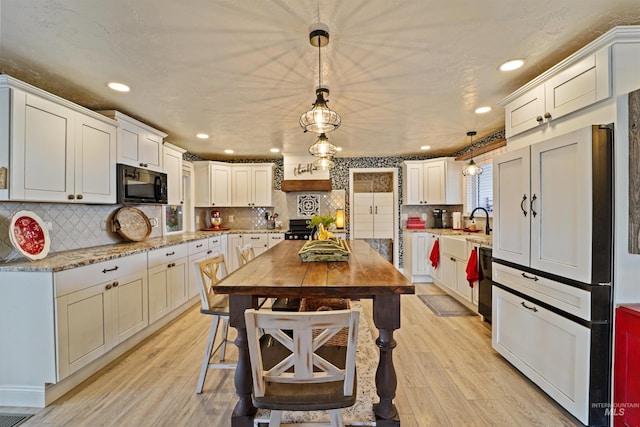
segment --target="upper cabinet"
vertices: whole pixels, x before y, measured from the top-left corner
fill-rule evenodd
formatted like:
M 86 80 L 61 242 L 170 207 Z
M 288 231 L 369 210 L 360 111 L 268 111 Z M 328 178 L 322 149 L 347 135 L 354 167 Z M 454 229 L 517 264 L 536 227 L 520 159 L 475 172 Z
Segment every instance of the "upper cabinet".
M 182 205 L 184 202 L 184 197 L 182 189 L 182 154 L 186 151 L 169 143 L 165 142 L 163 146 L 163 159 L 164 171 L 167 175 L 168 199 L 168 205 Z
M 231 189 L 231 165 L 226 163 L 207 161 L 194 161 L 195 179 L 195 207 L 227 207 L 232 206 Z
M 424 161 L 405 161 L 402 166 L 403 174 L 403 196 L 405 205 L 430 205 L 463 204 L 462 190 L 463 180 L 462 172 L 463 162 L 457 162 L 452 158 L 438 158 Z
M 99 112 L 108 117 L 115 119 L 118 123 L 117 154 L 117 162 L 120 163 L 161 172 L 163 171 L 163 139 L 168 135 L 115 110 L 104 110 Z
M 544 77 L 541 81 L 524 88 L 524 93 L 517 92 L 501 102 L 505 109 L 505 128 L 507 138 L 511 137 L 586 107 L 611 96 L 610 57 L 610 51 L 608 47 L 573 62 L 569 61 L 566 65 Z
M 0 189 L 0 200 L 79 203 L 116 203 L 116 125 L 112 120 L 7 76 L 0 77 L 0 157 L 0 168 L 7 169 L 7 182 Z
M 257 207 L 272 206 L 273 171 L 274 165 L 270 163 L 266 164 L 235 164 L 231 166 L 232 177 L 231 182 L 231 187 L 232 205 L 238 207 Z

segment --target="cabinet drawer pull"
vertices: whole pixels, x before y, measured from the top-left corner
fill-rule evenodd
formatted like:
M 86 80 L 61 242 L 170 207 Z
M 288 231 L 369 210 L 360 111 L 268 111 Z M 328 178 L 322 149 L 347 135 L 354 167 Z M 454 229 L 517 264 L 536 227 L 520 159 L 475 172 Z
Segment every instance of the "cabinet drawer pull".
M 527 212 L 524 207 L 524 203 L 526 202 L 527 198 L 526 193 L 525 195 L 524 193 L 523 198 L 521 202 L 521 204 L 520 206 L 523 214 L 526 218 Z
M 540 279 L 536 276 L 530 276 L 525 273 L 521 273 L 522 277 L 530 280 L 537 281 Z
M 537 199 L 536 195 L 534 194 L 532 197 L 530 204 L 530 210 L 534 218 L 536 217 L 537 213 L 534 209 L 534 203 Z
M 205 253 L 210 254 L 214 251 L 210 250 L 209 250 Z
M 118 281 L 114 281 L 116 282 L 112 282 L 114 283 L 112 284 L 114 288 L 119 286 L 119 282 Z
M 259 237 L 251 237 L 252 240 L 258 240 L 261 238 Z
M 114 268 L 106 269 L 106 268 L 101 271 L 106 274 L 108 272 L 119 270 L 117 269 L 120 267 L 116 266 Z
M 196 245 L 196 248 L 200 248 L 204 245 L 203 244 L 200 244 Z
M 531 307 L 528 306 L 524 303 L 526 302 L 521 302 L 521 305 L 525 308 L 529 310 L 533 310 L 531 311 L 536 312 L 538 311 L 536 307 L 535 306 Z
M 454 262 L 456 262 L 456 259 L 454 257 L 450 257 L 450 260 Z
M 166 256 L 171 256 L 175 254 L 175 251 L 173 251 L 169 253 L 166 253 Z

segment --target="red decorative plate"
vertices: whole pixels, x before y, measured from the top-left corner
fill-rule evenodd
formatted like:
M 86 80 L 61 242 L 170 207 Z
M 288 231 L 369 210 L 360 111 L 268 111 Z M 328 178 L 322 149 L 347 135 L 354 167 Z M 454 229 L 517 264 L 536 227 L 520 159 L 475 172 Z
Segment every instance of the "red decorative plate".
M 50 240 L 48 230 L 41 218 L 34 213 L 29 211 L 18 211 L 12 216 L 10 224 L 9 233 L 10 241 L 21 254 L 31 260 L 38 260 L 46 257 L 50 248 Z

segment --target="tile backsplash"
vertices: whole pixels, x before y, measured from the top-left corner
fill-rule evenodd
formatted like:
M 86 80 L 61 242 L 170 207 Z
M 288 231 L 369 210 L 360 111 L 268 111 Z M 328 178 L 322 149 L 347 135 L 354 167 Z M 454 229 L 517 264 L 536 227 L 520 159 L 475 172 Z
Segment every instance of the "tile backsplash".
M 25 210 L 33 212 L 45 221 L 51 223 L 51 229 L 49 233 L 51 241 L 50 253 L 116 243 L 123 241 L 121 237 L 110 230 L 110 217 L 121 205 L 99 205 L 9 202 L 0 202 L 0 260 L 8 261 L 21 257 L 20 253 L 15 250 L 9 239 L 9 227 L 12 215 L 18 211 Z M 149 218 L 157 218 L 158 224 L 161 225 L 161 207 L 154 205 L 141 205 L 136 207 L 143 211 Z M 151 237 L 158 237 L 162 235 L 161 226 L 153 227 Z
M 282 221 L 282 230 L 287 231 L 289 219 L 304 218 L 309 217 L 298 213 L 298 195 L 310 196 L 318 202 L 318 215 L 334 215 L 336 209 L 345 209 L 345 190 L 334 190 L 330 192 L 293 192 L 287 193 L 274 189 L 272 199 L 273 207 L 239 208 L 217 208 L 222 218 L 222 227 L 240 229 L 260 229 L 267 228 L 267 220 L 264 214 L 278 214 L 277 221 Z M 198 227 L 210 226 L 210 208 L 196 208 L 196 216 L 200 224 Z M 232 216 L 234 221 L 230 222 Z

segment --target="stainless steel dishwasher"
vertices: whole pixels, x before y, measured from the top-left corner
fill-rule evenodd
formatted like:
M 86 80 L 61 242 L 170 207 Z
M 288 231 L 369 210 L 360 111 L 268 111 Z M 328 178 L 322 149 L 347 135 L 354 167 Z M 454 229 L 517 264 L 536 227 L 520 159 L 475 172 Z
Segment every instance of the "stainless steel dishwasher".
M 486 322 L 491 323 L 492 319 L 492 258 L 492 248 L 481 247 L 479 250 L 479 259 L 482 278 L 479 282 L 479 287 L 478 312 Z

